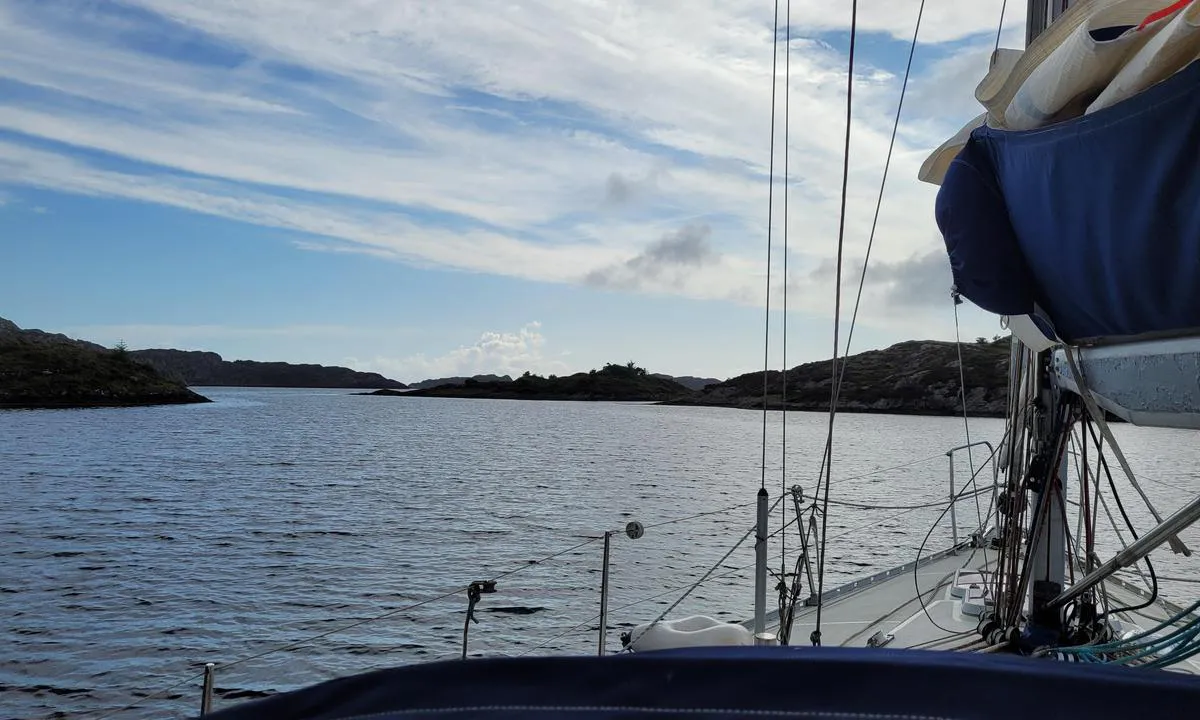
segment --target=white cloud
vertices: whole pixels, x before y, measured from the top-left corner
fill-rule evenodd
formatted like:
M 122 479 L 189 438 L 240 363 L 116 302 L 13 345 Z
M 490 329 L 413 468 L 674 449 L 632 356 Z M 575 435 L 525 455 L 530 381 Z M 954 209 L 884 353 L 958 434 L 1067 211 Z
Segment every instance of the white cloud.
M 482 374 L 493 374 L 517 376 L 527 371 L 543 374 L 554 374 L 567 372 L 567 364 L 545 353 L 547 341 L 541 331 L 541 324 L 535 320 L 515 332 L 484 332 L 475 344 L 462 346 L 434 358 L 419 354 L 401 358 L 346 358 L 347 364 L 359 369 L 373 371 L 409 382 L 417 382 L 424 379 Z
M 130 2 L 245 57 L 224 67 L 140 52 L 124 38 L 164 32 L 163 25 L 93 10 L 83 14 L 53 6 L 0 6 L 0 75 L 41 91 L 0 101 L 0 129 L 94 152 L 86 156 L 45 142 L 0 141 L 0 177 L 34 187 L 162 204 L 302 233 L 295 246 L 308 251 L 357 252 L 412 263 L 556 282 L 575 282 L 634 263 L 665 236 L 693 224 L 708 226 L 706 261 L 677 272 L 638 272 L 635 282 L 606 283 L 618 290 L 761 303 L 771 60 L 771 4 L 752 0 L 662 0 L 652 3 L 558 2 L 296 2 L 292 0 L 135 0 Z M 816 36 L 846 29 L 849 3 L 793 0 L 790 211 L 794 270 L 808 272 L 833 254 L 840 183 L 845 58 Z M 973 86 L 986 65 L 987 42 L 979 41 L 936 64 L 914 83 L 883 209 L 874 257 L 891 264 L 938 249 L 931 209 L 934 189 L 914 180 L 923 155 L 963 121 Z M 857 80 L 846 252 L 863 254 L 899 83 L 895 68 L 863 67 Z M 1001 0 L 930 4 L 922 24 L 925 44 L 976 36 L 995 27 Z M 909 40 L 917 2 L 860 2 L 859 29 Z M 833 302 L 827 287 L 800 286 L 792 307 L 827 314 Z M 281 79 L 282 65 L 313 80 Z

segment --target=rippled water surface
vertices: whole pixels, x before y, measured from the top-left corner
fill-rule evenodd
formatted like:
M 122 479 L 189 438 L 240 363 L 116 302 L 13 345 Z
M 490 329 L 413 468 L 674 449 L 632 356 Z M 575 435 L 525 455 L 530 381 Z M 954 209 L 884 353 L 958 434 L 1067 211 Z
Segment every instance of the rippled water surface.
M 466 600 L 462 592 L 406 610 L 475 580 L 500 576 L 497 594 L 485 596 L 471 631 L 470 652 L 483 655 L 595 651 L 601 554 L 600 534 L 636 518 L 648 527 L 641 540 L 614 539 L 609 647 L 617 648 L 620 629 L 655 618 L 744 534 L 754 517 L 751 503 L 761 478 L 762 414 L 737 410 L 602 404 L 361 397 L 344 392 L 208 388 L 211 405 L 126 409 L 0 412 L 0 717 L 102 716 L 138 702 L 120 717 L 183 717 L 198 708 L 199 683 L 191 679 L 204 662 L 240 662 L 217 676 L 217 705 L 367 669 L 458 655 Z M 941 499 L 947 492 L 946 448 L 964 442 L 962 419 L 843 414 L 837 421 L 833 498 L 870 505 L 908 505 Z M 941 510 L 867 509 L 832 506 L 827 587 L 911 559 Z M 1174 510 L 1199 489 L 1200 448 L 1193 433 L 1119 427 L 1117 435 L 1163 513 Z M 743 620 L 752 613 L 751 544 L 747 542 L 673 612 Z M 812 489 L 828 418 L 818 414 L 789 414 L 787 484 Z M 770 417 L 767 481 L 773 500 L 780 493 L 780 420 Z M 1196 577 L 1192 562 L 1168 556 L 1159 559 L 1161 575 Z M 971 420 L 972 439 L 998 440 L 1004 426 L 997 420 Z M 799 546 L 795 535 L 772 539 L 772 565 Z M 930 547 L 945 546 L 951 531 L 945 522 L 931 533 Z M 1130 491 L 1125 502 L 1142 528 L 1150 522 Z M 390 616 L 312 640 L 321 633 L 389 612 Z M 959 506 L 959 524 L 974 521 L 974 503 Z M 957 466 L 959 481 L 971 474 L 964 455 Z M 1196 585 L 1166 583 L 1185 597 Z M 1190 531 L 1184 538 L 1200 550 L 1200 534 Z

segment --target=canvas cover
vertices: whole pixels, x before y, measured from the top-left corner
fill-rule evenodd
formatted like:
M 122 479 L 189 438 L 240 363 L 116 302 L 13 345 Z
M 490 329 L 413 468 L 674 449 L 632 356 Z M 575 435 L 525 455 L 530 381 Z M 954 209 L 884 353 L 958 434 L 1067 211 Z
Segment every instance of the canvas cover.
M 1194 62 L 1165 81 L 1108 108 L 1042 128 L 1016 132 L 984 126 L 975 129 L 947 173 L 935 207 L 960 293 L 987 310 L 1012 315 L 1029 312 L 1033 302 L 1043 308 L 1059 337 L 1069 342 L 1191 332 L 1200 329 L 1200 63 Z

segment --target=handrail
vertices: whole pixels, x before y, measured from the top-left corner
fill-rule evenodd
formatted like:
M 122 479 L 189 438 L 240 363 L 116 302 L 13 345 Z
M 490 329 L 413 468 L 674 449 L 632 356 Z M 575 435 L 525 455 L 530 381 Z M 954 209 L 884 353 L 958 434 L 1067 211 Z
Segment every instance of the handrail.
M 985 446 L 990 450 L 989 458 L 986 462 L 991 462 L 993 466 L 992 500 L 994 505 L 996 499 L 999 468 L 995 462 L 995 448 L 989 441 L 983 440 L 961 445 L 950 449 L 944 453 L 949 460 L 949 509 L 952 527 L 952 546 L 958 546 L 958 532 L 956 514 L 956 495 L 954 483 L 954 453 L 976 446 Z M 981 532 L 985 529 L 980 527 L 977 531 Z
M 985 441 L 978 441 L 952 448 L 945 453 L 945 455 L 950 456 L 955 452 L 969 448 L 982 445 L 988 447 L 990 452 L 994 454 L 995 450 L 993 445 L 989 441 L 983 440 Z

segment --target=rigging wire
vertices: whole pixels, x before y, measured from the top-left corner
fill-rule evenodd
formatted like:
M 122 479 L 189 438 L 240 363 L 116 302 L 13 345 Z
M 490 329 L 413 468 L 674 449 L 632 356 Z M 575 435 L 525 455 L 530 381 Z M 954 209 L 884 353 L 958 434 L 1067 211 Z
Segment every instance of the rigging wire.
M 1157 601 L 1159 590 L 1158 580 L 1149 553 L 1144 558 L 1151 581 L 1151 590 L 1149 598 L 1141 604 L 1127 607 L 1113 608 L 1106 611 L 1104 616 L 1143 609 L 1152 605 Z M 1139 538 L 1129 516 L 1124 507 L 1107 462 L 1101 450 L 1098 454 L 1098 459 L 1106 477 L 1119 511 L 1128 529 L 1135 541 Z M 1086 423 L 1086 427 L 1093 442 L 1099 447 L 1099 441 L 1090 423 Z
M 938 500 L 920 504 L 900 505 L 880 505 L 864 504 L 830 499 L 829 504 L 844 506 L 858 509 L 871 510 L 887 510 L 910 509 L 918 509 L 940 507 L 948 504 L 947 498 L 939 498 Z M 984 487 L 982 488 L 976 488 L 970 495 L 977 499 L 982 495 L 991 491 L 991 487 Z
M 675 601 L 661 613 L 635 638 L 631 637 L 630 646 L 647 632 L 652 629 L 683 601 L 712 575 L 757 529 L 757 523 L 749 528 L 725 554 Z M 782 502 L 782 496 L 776 500 L 776 504 Z M 768 514 L 775 509 L 772 505 L 768 510 Z
M 788 266 L 789 244 L 788 234 L 789 226 L 789 172 L 790 128 L 790 57 L 791 25 L 791 0 L 786 0 L 785 23 L 785 48 L 784 121 L 783 178 L 783 270 L 782 325 L 781 460 L 781 497 L 787 496 L 787 372 L 788 287 L 789 283 Z M 780 577 L 786 577 L 786 533 L 780 539 Z M 787 504 L 783 502 L 780 506 L 781 514 L 781 525 L 787 526 Z
M 1007 0 L 1003 0 L 1000 16 L 1000 20 L 998 25 L 995 39 L 993 52 L 995 53 L 999 48 L 1001 34 L 1007 6 Z
M 1014 625 L 1022 609 L 1021 603 L 1032 582 L 1036 582 L 1035 577 L 1034 552 L 1045 551 L 1045 563 L 1042 568 L 1047 574 L 1051 565 L 1051 541 L 1041 542 L 1038 538 L 1047 537 L 1052 524 L 1051 511 L 1054 496 L 1053 487 L 1060 482 L 1057 471 L 1064 465 L 1073 418 L 1071 405 L 1059 403 L 1056 407 L 1057 412 L 1049 419 L 1051 423 L 1045 446 L 1038 450 L 1049 462 L 1031 464 L 1030 479 L 1040 484 L 1041 491 L 1029 489 L 1037 495 L 1029 525 L 1029 535 L 1019 573 L 1009 591 L 1012 604 L 1007 621 L 1008 626 Z M 1036 469 L 1039 474 L 1035 477 L 1031 469 Z M 1012 527 L 1024 527 L 1020 523 Z
M 822 515 L 821 540 L 818 555 L 818 601 L 815 628 L 810 637 L 813 646 L 821 646 L 822 601 L 826 553 L 829 487 L 832 473 L 832 446 L 837 400 L 839 333 L 841 305 L 841 280 L 844 252 L 846 209 L 848 190 L 849 158 L 852 123 L 854 67 L 857 32 L 858 0 L 852 0 L 848 60 L 845 136 L 843 154 L 842 178 L 835 285 L 835 307 L 833 327 L 833 345 L 831 402 L 825 453 L 825 475 L 824 504 Z
M 859 279 L 854 306 L 848 330 L 843 357 L 849 356 L 864 289 L 866 276 L 876 235 L 877 228 L 900 120 L 910 76 L 926 0 L 921 0 L 918 10 L 914 31 L 893 124 L 877 197 L 862 268 Z M 836 389 L 834 406 L 840 396 L 840 388 L 846 372 L 846 363 L 843 364 L 834 384 Z M 825 458 L 824 453 L 818 475 L 818 481 L 825 472 Z
M 523 657 L 550 644 L 559 639 L 592 623 L 601 619 L 598 613 L 588 619 L 575 625 L 520 653 L 517 657 Z M 658 599 L 687 588 L 687 586 L 676 586 L 665 591 L 624 604 L 610 609 L 610 612 L 617 612 Z M 722 574 L 711 576 L 708 581 L 730 578 L 754 566 L 752 563 L 731 570 Z
M 956 494 L 953 502 L 947 504 L 926 533 L 918 549 L 916 560 L 913 565 L 913 575 L 914 587 L 923 612 L 930 623 L 944 632 L 951 633 L 956 632 L 943 627 L 934 620 L 929 612 L 924 597 L 925 593 L 920 591 L 918 572 L 921 555 L 933 532 L 938 526 L 955 503 L 962 498 L 968 489 L 976 485 L 978 475 L 997 452 L 993 450 L 991 454 L 972 475 L 968 482 L 964 484 L 963 489 Z
M 646 525 L 642 529 L 650 529 L 713 515 L 725 513 L 734 510 L 756 505 L 756 502 L 748 502 L 720 509 L 702 512 L 687 516 Z
M 215 666 L 215 671 L 221 671 L 280 652 L 294 649 L 335 634 L 390 617 L 466 592 L 467 586 L 461 586 L 444 593 L 367 618 L 358 620 L 296 641 L 279 646 L 226 663 L 220 663 Z M 600 536 L 591 538 L 565 549 L 535 560 L 528 561 L 491 578 L 497 580 L 512 576 L 529 568 L 570 553 L 603 538 Z M 151 693 L 126 706 L 98 716 L 96 720 L 104 720 L 136 708 L 145 701 L 158 698 L 183 685 L 203 677 L 203 672 L 191 676 L 166 688 Z
M 1065 355 L 1072 376 L 1079 390 L 1079 396 L 1098 427 L 1101 434 L 1112 448 L 1114 455 L 1132 487 L 1139 495 L 1156 522 L 1162 524 L 1163 519 L 1139 483 L 1119 445 L 1113 436 L 1104 418 L 1082 376 L 1075 358 L 1075 353 L 1068 348 Z M 1179 539 L 1178 535 L 1168 536 L 1168 543 L 1172 551 L 1187 556 L 1191 555 L 1190 549 Z
M 963 358 L 958 309 L 958 305 L 963 301 L 955 289 L 952 294 L 956 339 L 956 348 L 959 368 L 960 392 L 962 403 L 962 413 L 969 468 L 973 474 L 975 470 L 973 459 L 972 444 L 969 427 L 967 399 L 967 387 L 965 381 L 965 367 Z M 982 525 L 982 512 L 976 495 L 977 518 Z
M 766 483 L 768 410 L 770 314 L 772 241 L 774 185 L 775 139 L 778 43 L 779 0 L 775 0 L 774 13 L 773 40 L 772 44 L 773 54 L 771 78 L 771 103 L 770 124 L 767 229 L 767 251 L 765 301 L 765 321 L 764 334 L 762 442 L 762 456 L 760 489 L 765 491 Z
M 895 115 L 866 249 L 845 346 L 844 357 L 849 356 L 864 289 L 866 276 L 876 235 L 880 213 L 901 116 L 925 7 L 925 0 L 921 0 L 919 7 Z M 840 390 L 846 371 L 845 361 L 838 373 L 836 359 L 836 325 L 835 321 L 835 354 L 833 363 L 836 379 L 833 385 L 831 404 L 831 425 L 818 474 L 818 486 L 822 477 L 826 475 L 827 462 L 831 460 L 832 430 L 832 415 L 840 398 Z M 849 148 L 849 124 L 847 130 L 847 161 Z M 840 266 L 838 280 L 838 299 L 840 302 Z M 826 489 L 831 483 L 826 476 Z M 818 554 L 823 553 L 823 547 L 817 549 Z

